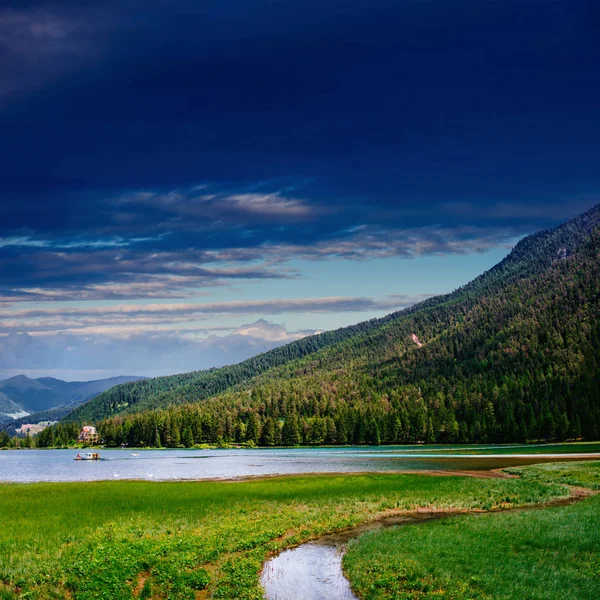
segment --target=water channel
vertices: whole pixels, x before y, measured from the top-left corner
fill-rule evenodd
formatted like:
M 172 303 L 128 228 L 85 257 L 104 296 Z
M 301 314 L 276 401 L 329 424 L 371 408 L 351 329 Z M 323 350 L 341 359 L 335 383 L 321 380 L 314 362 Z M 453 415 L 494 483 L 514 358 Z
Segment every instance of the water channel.
M 357 600 L 342 570 L 342 559 L 346 544 L 366 532 L 388 527 L 420 523 L 439 517 L 436 515 L 410 516 L 395 516 L 382 519 L 348 530 L 325 536 L 317 540 L 283 552 L 267 562 L 261 575 L 261 584 L 265 591 L 265 599 L 270 600 Z

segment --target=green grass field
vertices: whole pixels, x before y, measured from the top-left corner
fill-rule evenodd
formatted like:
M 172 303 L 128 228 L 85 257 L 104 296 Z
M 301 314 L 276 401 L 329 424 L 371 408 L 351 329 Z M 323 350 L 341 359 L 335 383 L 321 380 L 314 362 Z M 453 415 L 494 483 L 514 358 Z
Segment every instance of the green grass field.
M 568 464 L 562 463 L 551 463 L 528 466 L 529 467 L 511 467 L 503 470 L 510 474 L 514 474 L 529 481 L 535 481 L 559 483 L 587 488 L 594 490 L 600 490 L 600 461 L 589 461 L 591 462 L 572 463 Z
M 426 507 L 437 510 L 480 509 L 545 502 L 568 494 L 566 487 L 537 481 L 381 474 L 360 476 L 316 476 L 281 478 L 244 482 L 118 482 L 35 484 L 6 484 L 0 486 L 0 513 L 4 522 L 0 542 L 0 597 L 93 599 L 164 598 L 262 598 L 258 577 L 263 561 L 276 552 L 322 534 L 355 525 L 390 511 Z
M 426 599 L 463 600 L 597 600 L 600 596 L 600 494 L 573 505 L 533 510 L 448 518 L 415 526 L 391 529 L 364 535 L 351 545 L 344 559 L 344 569 L 358 596 L 365 600 L 395 599 L 400 600 Z M 597 489 L 600 478 L 600 462 L 537 465 L 532 467 L 506 469 L 523 476 L 523 481 L 536 483 L 553 481 Z

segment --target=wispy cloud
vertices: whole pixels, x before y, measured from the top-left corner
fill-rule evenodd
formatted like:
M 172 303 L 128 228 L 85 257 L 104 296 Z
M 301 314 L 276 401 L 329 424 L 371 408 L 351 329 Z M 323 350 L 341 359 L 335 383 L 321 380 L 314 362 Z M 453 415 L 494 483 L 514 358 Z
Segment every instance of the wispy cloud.
M 402 258 L 480 252 L 511 243 L 523 232 L 522 228 L 508 224 L 486 227 L 460 224 L 399 227 L 403 209 L 384 211 L 307 201 L 290 187 L 277 191 L 263 191 L 264 186 L 246 186 L 246 191 L 221 184 L 208 184 L 167 191 L 138 191 L 103 199 L 95 208 L 100 216 L 96 221 L 91 217 L 79 223 L 79 229 L 71 231 L 69 225 L 49 236 L 14 233 L 0 237 L 0 293 L 15 300 L 98 300 L 152 298 L 184 298 L 202 293 L 202 288 L 269 279 L 286 279 L 302 275 L 287 265 L 294 260 L 367 260 L 398 257 Z
M 105 299 L 159 297 L 182 297 L 202 286 L 216 286 L 228 281 L 279 279 L 294 276 L 294 272 L 286 269 L 275 269 L 266 264 L 244 265 L 215 265 L 215 259 L 204 252 L 192 249 L 172 251 L 131 250 L 127 249 L 75 250 L 30 249 L 26 252 L 7 248 L 0 264 L 0 289 L 18 298 L 45 300 Z
M 319 241 L 310 245 L 294 245 L 288 244 L 268 245 L 261 249 L 264 255 L 281 258 L 293 256 L 309 260 L 322 260 L 336 258 L 355 260 L 367 260 L 392 257 L 413 258 L 424 256 L 437 256 L 483 252 L 499 246 L 509 246 L 519 232 L 513 228 L 481 228 L 465 226 L 444 227 L 440 226 L 431 226 L 407 229 L 375 227 L 364 225 L 352 230 L 345 236 Z M 222 254 L 215 252 L 215 257 L 245 259 L 250 260 L 254 249 L 237 249 L 232 251 L 224 250 Z
M 318 216 L 324 210 L 301 199 L 284 195 L 278 191 L 269 193 L 247 192 L 229 192 L 220 190 L 214 186 L 204 185 L 185 189 L 174 190 L 164 193 L 149 191 L 142 191 L 117 197 L 113 202 L 119 208 L 136 207 L 137 211 L 140 206 L 151 207 L 162 213 L 162 221 L 176 225 L 179 228 L 185 228 L 191 224 L 189 218 L 194 224 L 207 223 L 213 224 L 223 221 L 230 223 L 249 225 L 254 221 L 264 222 L 283 221 L 304 221 Z
M 83 335 L 100 333 L 118 335 L 152 331 L 207 332 L 212 328 L 197 323 L 218 316 L 249 315 L 277 315 L 285 313 L 328 313 L 374 311 L 391 311 L 411 305 L 428 297 L 424 295 L 414 296 L 393 295 L 382 299 L 363 297 L 337 297 L 252 301 L 236 301 L 205 303 L 181 303 L 137 305 L 127 304 L 97 307 L 83 307 L 39 308 L 22 310 L 11 308 L 0 309 L 0 333 L 23 332 L 35 333 L 68 332 Z
M 132 237 L 127 239 L 122 237 L 117 237 L 102 239 L 46 239 L 40 238 L 36 239 L 31 236 L 20 236 L 0 237 L 0 249 L 5 247 L 28 248 L 46 248 L 57 250 L 89 249 L 93 250 L 98 249 L 123 248 L 146 242 L 157 241 L 165 237 L 164 234 L 152 237 Z

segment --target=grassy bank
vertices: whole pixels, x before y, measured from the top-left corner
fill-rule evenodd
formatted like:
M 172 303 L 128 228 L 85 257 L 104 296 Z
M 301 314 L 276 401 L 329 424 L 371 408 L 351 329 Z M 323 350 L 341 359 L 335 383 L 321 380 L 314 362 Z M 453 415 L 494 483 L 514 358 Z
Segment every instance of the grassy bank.
M 344 568 L 358 596 L 365 600 L 401 599 L 504 600 L 596 600 L 600 595 L 600 494 L 574 505 L 535 510 L 450 518 L 413 527 L 398 528 L 365 535 L 351 545 L 344 559 Z M 552 464 L 506 470 L 523 475 L 523 481 L 537 483 L 554 481 L 598 489 L 600 478 L 600 462 L 588 463 Z
M 512 467 L 504 469 L 505 472 L 516 475 L 529 481 L 548 482 L 558 483 L 587 488 L 594 490 L 600 490 L 600 461 L 592 461 L 588 462 L 572 463 L 567 464 L 563 463 L 553 463 L 534 465 L 526 467 Z
M 29 598 L 120 599 L 137 598 L 262 598 L 257 576 L 266 557 L 284 548 L 327 532 L 355 525 L 385 512 L 426 507 L 440 510 L 479 509 L 544 502 L 567 494 L 563 486 L 533 481 L 376 474 L 361 476 L 320 476 L 283 478 L 243 482 L 106 482 L 69 484 L 6 484 L 0 486 L 0 512 L 4 522 L 0 545 L 1 600 L 20 595 Z

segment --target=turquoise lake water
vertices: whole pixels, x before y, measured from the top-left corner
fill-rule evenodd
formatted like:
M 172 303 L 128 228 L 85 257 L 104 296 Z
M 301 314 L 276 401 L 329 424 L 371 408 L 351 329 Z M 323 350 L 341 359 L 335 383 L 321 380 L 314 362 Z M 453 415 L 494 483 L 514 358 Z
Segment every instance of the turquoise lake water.
M 558 444 L 554 445 L 502 446 L 401 446 L 275 449 L 155 450 L 106 449 L 100 450 L 102 461 L 73 461 L 78 450 L 14 450 L 0 451 L 0 482 L 83 481 L 129 479 L 162 480 L 228 478 L 291 474 L 339 472 L 343 473 L 358 472 L 423 471 L 438 470 L 447 471 L 480 470 L 532 463 L 593 457 L 600 459 L 600 444 Z

